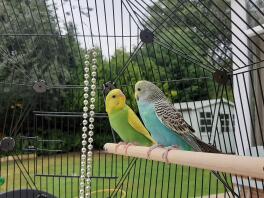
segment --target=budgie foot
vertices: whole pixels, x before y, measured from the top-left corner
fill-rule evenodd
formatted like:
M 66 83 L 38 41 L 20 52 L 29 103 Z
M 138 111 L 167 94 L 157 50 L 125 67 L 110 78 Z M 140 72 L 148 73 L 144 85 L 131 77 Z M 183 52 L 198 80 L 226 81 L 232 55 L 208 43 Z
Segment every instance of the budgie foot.
M 127 145 L 127 143 L 125 142 L 120 142 L 116 145 L 115 150 L 116 153 L 117 151 L 117 149 L 122 145 Z
M 162 147 L 163 149 L 164 146 L 160 144 L 155 144 L 157 145 L 154 145 L 148 148 L 150 149 L 147 151 L 147 157 L 149 158 L 151 153 L 154 149 Z
M 165 163 L 169 163 L 168 158 L 168 154 L 170 150 L 179 150 L 179 147 L 177 145 L 173 145 L 165 148 L 167 150 L 162 154 L 162 158 L 167 162 Z
M 125 147 L 125 153 L 127 156 L 127 151 L 129 147 L 135 145 L 135 146 L 139 144 L 135 143 L 128 143 Z

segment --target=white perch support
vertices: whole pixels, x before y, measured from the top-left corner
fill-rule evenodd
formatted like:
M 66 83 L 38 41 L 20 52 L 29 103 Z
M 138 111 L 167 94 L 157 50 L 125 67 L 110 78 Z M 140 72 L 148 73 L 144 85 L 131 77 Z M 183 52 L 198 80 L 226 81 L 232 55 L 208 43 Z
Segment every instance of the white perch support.
M 196 152 L 177 150 L 171 150 L 168 154 L 168 159 L 169 163 L 189 166 L 202 169 L 213 170 L 221 172 L 230 173 L 233 175 L 248 177 L 251 177 L 257 179 L 264 179 L 264 158 L 258 157 L 241 156 L 225 154 L 216 154 L 210 153 Z M 106 143 L 104 147 L 107 152 L 109 153 L 134 157 L 158 161 L 165 162 L 162 155 L 166 149 L 161 148 L 157 148 L 153 150 L 148 159 L 147 154 L 149 147 L 137 146 L 130 146 L 127 150 L 127 155 L 125 152 L 125 145 L 120 145 L 116 151 L 117 144 L 111 143 Z

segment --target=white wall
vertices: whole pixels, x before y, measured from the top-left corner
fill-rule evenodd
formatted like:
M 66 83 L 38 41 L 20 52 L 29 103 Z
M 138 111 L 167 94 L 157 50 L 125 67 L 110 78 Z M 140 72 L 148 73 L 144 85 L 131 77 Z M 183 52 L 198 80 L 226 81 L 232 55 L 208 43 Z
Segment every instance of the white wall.
M 238 65 L 243 69 L 239 69 L 239 72 L 244 72 L 241 74 L 234 75 L 233 80 L 234 101 L 235 101 L 236 112 L 235 118 L 236 116 L 235 128 L 236 140 L 238 144 L 238 150 L 237 154 L 241 155 L 245 155 L 244 151 L 249 150 L 250 144 L 249 140 L 251 139 L 251 123 L 249 115 L 250 115 L 250 109 L 248 104 L 246 92 L 250 93 L 250 89 L 249 76 L 248 72 L 249 67 L 243 67 L 244 65 L 248 65 L 249 61 L 248 56 L 243 55 L 245 54 L 248 55 L 248 48 L 247 50 L 248 43 L 248 39 L 244 33 L 247 29 L 247 24 L 243 21 L 248 21 L 247 20 L 247 14 L 243 7 L 246 7 L 246 0 L 241 0 L 239 5 L 236 0 L 232 0 L 231 5 L 232 9 L 236 11 L 236 13 L 231 10 L 231 18 L 233 22 L 231 26 L 232 32 L 232 42 L 236 45 L 232 45 L 232 53 L 238 55 L 232 57 L 233 61 L 233 69 L 236 70 Z M 239 56 L 240 60 L 237 58 Z

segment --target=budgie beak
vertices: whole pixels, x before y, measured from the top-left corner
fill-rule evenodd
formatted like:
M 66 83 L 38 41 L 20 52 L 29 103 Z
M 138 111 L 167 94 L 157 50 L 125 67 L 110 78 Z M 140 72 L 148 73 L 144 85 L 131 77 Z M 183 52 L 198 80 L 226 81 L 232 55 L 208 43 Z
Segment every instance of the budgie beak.
M 138 102 L 139 98 L 137 94 L 137 93 L 136 91 L 135 96 L 135 97 Z
M 125 93 L 124 95 L 122 91 L 121 93 L 118 94 L 118 97 L 122 98 L 126 98 Z
M 119 95 L 121 96 L 119 97 L 125 97 L 125 96 L 122 91 Z

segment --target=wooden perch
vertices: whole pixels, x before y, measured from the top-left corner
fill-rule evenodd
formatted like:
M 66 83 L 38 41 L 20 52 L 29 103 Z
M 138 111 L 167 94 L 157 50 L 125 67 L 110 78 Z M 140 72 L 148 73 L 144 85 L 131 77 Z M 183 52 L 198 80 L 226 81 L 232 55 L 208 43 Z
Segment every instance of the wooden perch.
M 241 176 L 250 177 L 258 179 L 264 179 L 264 158 L 257 157 L 241 156 L 232 155 L 224 154 L 216 154 L 210 153 L 196 152 L 176 150 L 171 150 L 168 154 L 168 159 L 169 163 L 184 165 L 192 167 L 223 172 L 230 173 L 234 175 Z M 127 150 L 127 155 L 132 157 L 148 159 L 147 155 L 148 147 L 138 146 L 130 146 Z M 104 147 L 107 152 L 120 155 L 125 155 L 125 146 L 121 145 L 118 147 L 117 152 L 115 152 L 116 144 L 110 143 L 106 143 Z M 161 148 L 155 148 L 151 153 L 149 159 L 157 161 L 165 162 L 162 155 L 165 149 Z

